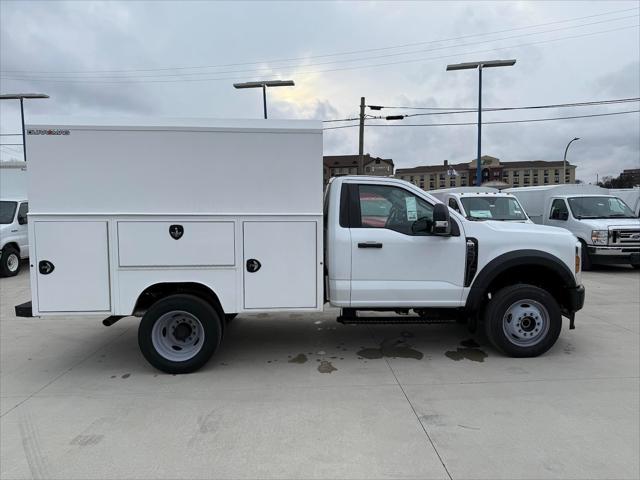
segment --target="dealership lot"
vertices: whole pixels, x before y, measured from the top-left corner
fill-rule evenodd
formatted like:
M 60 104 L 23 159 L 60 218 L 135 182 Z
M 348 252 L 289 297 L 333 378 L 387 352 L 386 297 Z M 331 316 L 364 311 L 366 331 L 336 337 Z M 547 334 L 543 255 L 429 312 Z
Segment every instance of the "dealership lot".
M 544 356 L 533 359 L 510 359 L 499 355 L 478 335 L 471 335 L 460 325 L 426 325 L 346 326 L 335 323 L 336 309 L 313 315 L 292 314 L 240 316 L 229 325 L 222 348 L 205 368 L 191 375 L 171 376 L 151 369 L 137 348 L 137 319 L 126 318 L 106 329 L 98 318 L 76 317 L 31 319 L 15 318 L 12 306 L 30 299 L 28 273 L 25 268 L 18 277 L 0 279 L 0 415 L 0 477 L 7 478 L 471 478 L 639 478 L 640 272 L 614 266 L 583 274 L 587 294 L 585 307 L 577 316 L 577 330 L 570 331 L 566 320 L 558 343 Z

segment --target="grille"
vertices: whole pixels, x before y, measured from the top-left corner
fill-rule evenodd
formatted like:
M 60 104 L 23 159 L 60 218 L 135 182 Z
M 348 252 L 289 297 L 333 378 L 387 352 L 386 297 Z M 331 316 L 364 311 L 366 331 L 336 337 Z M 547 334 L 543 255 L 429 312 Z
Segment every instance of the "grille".
M 611 243 L 615 245 L 640 245 L 640 229 L 627 230 L 617 229 L 611 231 Z

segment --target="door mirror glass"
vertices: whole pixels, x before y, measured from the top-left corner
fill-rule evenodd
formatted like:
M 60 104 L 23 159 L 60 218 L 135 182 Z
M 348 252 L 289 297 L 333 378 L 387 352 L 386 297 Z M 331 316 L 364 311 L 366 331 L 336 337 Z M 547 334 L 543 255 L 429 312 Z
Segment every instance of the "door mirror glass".
M 432 234 L 445 236 L 451 234 L 451 224 L 449 212 L 448 207 L 441 203 L 437 203 L 434 207 L 433 213 Z

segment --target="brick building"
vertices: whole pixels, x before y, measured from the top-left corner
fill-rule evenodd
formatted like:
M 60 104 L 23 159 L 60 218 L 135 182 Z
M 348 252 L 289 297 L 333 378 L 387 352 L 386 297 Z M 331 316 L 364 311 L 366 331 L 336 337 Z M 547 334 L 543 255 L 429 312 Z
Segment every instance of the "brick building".
M 563 169 L 563 161 L 524 161 L 502 162 L 497 158 L 489 156 L 482 156 L 482 166 L 483 184 L 490 182 L 495 185 L 501 185 L 507 187 L 545 185 L 563 183 L 561 178 Z M 446 159 L 443 164 L 421 166 L 410 168 L 396 169 L 396 177 L 411 182 L 425 190 L 465 186 L 474 186 L 476 182 L 476 159 L 467 163 L 449 164 Z M 575 183 L 575 172 L 576 166 L 567 163 L 566 170 L 565 183 Z
M 359 155 L 349 155 L 327 156 L 323 156 L 323 163 L 324 183 L 326 184 L 331 177 L 347 175 L 364 175 L 387 176 L 393 176 L 394 172 L 394 165 L 393 160 L 374 157 L 367 154 L 363 156 L 363 161 L 364 171 L 358 171 L 359 159 Z

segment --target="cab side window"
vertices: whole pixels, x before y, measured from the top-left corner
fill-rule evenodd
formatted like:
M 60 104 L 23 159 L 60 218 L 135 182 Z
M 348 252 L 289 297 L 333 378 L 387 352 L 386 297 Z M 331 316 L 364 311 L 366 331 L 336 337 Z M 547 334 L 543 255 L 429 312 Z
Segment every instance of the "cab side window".
M 451 208 L 460 213 L 460 209 L 457 202 L 454 198 L 450 198 L 448 203 L 450 208 Z
M 419 220 L 426 221 L 428 227 L 433 221 L 433 206 L 415 195 L 399 187 L 360 184 L 358 188 L 358 193 L 360 216 L 360 228 L 384 228 L 392 230 L 408 235 L 417 235 L 425 233 L 414 233 L 413 228 L 415 223 Z
M 563 199 L 555 199 L 552 204 L 550 214 L 550 219 L 559 220 L 567 220 L 569 215 L 568 210 L 566 203 Z
M 28 202 L 24 202 L 20 204 L 20 205 L 17 216 L 18 223 L 21 225 L 27 224 Z

